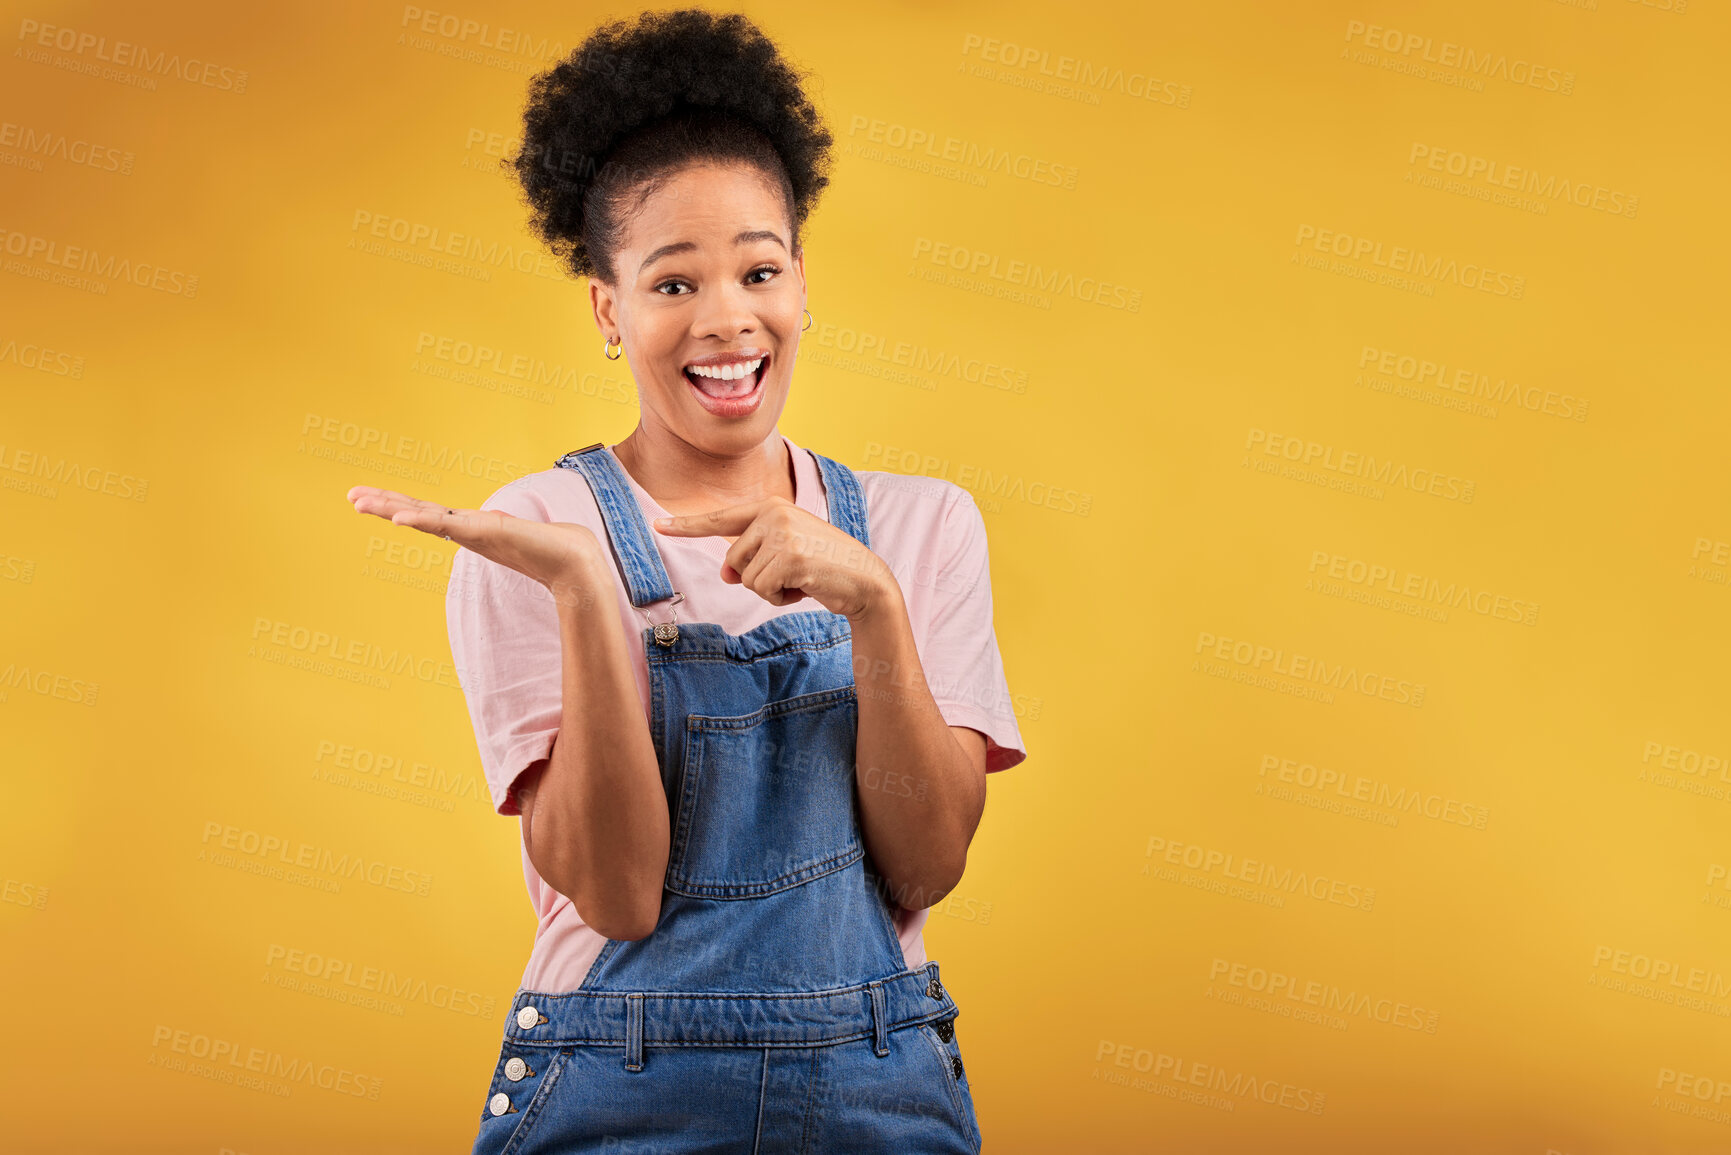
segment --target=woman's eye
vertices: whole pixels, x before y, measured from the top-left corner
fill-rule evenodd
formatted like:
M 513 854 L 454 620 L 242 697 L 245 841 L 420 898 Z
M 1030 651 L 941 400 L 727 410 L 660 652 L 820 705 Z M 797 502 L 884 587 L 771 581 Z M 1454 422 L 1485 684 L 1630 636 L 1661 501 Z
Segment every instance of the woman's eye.
M 746 284 L 763 284 L 770 278 L 781 272 L 780 266 L 766 265 L 753 270 L 746 275 Z M 679 280 L 670 280 L 661 283 L 655 287 L 655 292 L 668 296 L 679 295 L 689 295 L 689 292 L 671 292 L 667 290 L 678 288 L 690 290 L 690 284 Z M 758 274 L 768 274 L 768 276 L 757 280 Z

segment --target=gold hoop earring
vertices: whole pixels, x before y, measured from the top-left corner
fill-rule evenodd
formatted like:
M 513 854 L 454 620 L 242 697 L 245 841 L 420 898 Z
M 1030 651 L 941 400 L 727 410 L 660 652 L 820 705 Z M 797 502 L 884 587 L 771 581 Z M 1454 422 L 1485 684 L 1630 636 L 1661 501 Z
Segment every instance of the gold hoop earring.
M 809 309 L 803 310 L 806 320 L 806 324 L 802 326 L 802 332 L 809 330 L 814 321 Z
M 622 354 L 622 342 L 618 346 L 611 339 L 604 341 L 604 357 L 609 360 L 617 360 Z M 613 349 L 620 350 L 616 352 L 608 352 Z

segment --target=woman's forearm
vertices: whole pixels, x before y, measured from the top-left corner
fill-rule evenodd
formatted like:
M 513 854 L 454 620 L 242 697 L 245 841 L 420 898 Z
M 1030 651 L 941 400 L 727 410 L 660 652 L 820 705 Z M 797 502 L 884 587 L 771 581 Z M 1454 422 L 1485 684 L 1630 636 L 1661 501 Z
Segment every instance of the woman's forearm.
M 939 710 L 927 684 L 899 585 L 892 578 L 871 609 L 851 622 L 858 715 L 856 773 L 863 831 L 872 859 L 890 887 L 892 898 L 906 909 L 932 906 L 957 886 L 965 866 L 967 848 L 980 821 L 985 799 L 985 783 Z
M 608 938 L 635 939 L 648 935 L 658 921 L 669 850 L 668 802 L 631 665 L 628 639 L 615 607 L 611 574 L 605 558 L 594 558 L 577 565 L 569 584 L 556 591 L 562 659 L 562 710 L 559 734 L 537 780 L 532 776 L 523 798 L 524 834 L 532 863 L 550 885 L 570 898 L 583 921 Z

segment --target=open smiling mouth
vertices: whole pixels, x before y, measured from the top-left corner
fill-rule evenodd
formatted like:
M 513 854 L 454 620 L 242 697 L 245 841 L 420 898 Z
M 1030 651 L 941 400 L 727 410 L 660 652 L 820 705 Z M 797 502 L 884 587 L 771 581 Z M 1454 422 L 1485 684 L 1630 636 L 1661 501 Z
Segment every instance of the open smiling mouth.
M 682 372 L 692 390 L 706 410 L 717 416 L 743 416 L 753 411 L 761 400 L 763 382 L 770 359 L 766 354 L 758 359 L 715 366 L 687 366 Z

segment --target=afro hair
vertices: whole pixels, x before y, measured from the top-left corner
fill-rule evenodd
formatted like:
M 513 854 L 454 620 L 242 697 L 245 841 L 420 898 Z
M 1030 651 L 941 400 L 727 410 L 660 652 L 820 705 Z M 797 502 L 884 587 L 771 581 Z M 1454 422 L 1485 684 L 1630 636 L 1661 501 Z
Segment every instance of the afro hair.
M 616 285 L 615 255 L 622 242 L 626 214 L 676 171 L 692 162 L 744 163 L 756 167 L 784 196 L 797 254 L 801 229 L 827 181 L 833 138 L 801 87 L 802 77 L 746 15 L 691 8 L 642 14 L 631 24 L 618 20 L 600 26 L 566 58 L 531 80 L 522 143 L 506 163 L 515 174 L 532 214 L 531 227 L 573 273 Z

